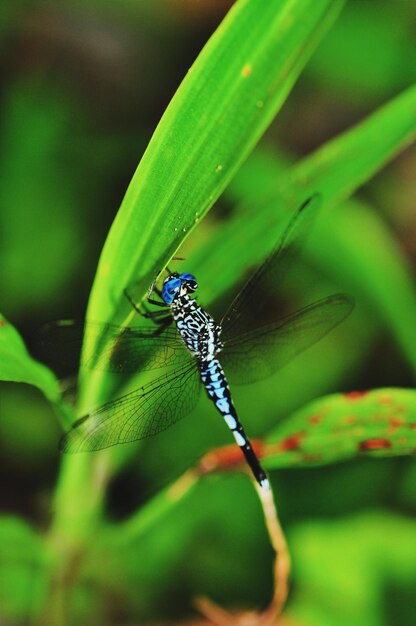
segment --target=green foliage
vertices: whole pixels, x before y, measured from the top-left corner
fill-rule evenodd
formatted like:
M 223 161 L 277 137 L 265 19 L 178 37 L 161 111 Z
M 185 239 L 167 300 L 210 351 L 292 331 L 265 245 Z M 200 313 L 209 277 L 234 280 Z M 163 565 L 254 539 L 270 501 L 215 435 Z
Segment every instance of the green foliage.
M 123 286 L 136 282 L 143 294 L 156 273 L 161 271 L 187 233 L 198 223 L 219 196 L 272 120 L 323 32 L 342 4 L 325 0 L 293 0 L 289 2 L 252 0 L 248 2 L 237 2 L 207 44 L 181 84 L 158 126 L 131 182 L 103 249 L 89 307 L 89 318 L 107 321 L 117 316 L 116 306 L 123 303 L 125 312 L 128 307 L 122 295 Z
M 228 191 L 230 197 L 250 206 L 250 211 L 246 210 L 244 221 L 240 217 L 240 211 L 236 211 L 232 218 L 215 233 L 215 249 L 211 240 L 196 250 L 191 260 L 205 279 L 213 269 L 222 277 L 211 287 L 210 294 L 214 298 L 230 287 L 236 276 L 244 269 L 259 261 L 277 240 L 276 234 L 287 220 L 286 206 L 296 208 L 303 199 L 319 188 L 325 203 L 334 206 L 354 191 L 390 158 L 415 137 L 415 124 L 416 88 L 412 88 L 399 96 L 350 130 L 321 147 L 315 152 L 291 167 L 282 168 L 281 162 L 270 153 L 248 160 L 232 183 Z M 334 223 L 328 230 L 314 255 L 323 255 L 327 267 L 326 249 L 339 229 L 343 235 L 341 225 Z M 261 168 L 261 184 L 255 186 L 256 192 L 254 198 L 244 196 L 246 180 L 258 181 Z M 238 237 L 242 252 L 237 257 L 229 244 L 230 240 Z M 334 273 L 338 272 L 344 263 L 342 255 L 336 255 Z M 379 260 L 370 261 L 373 272 L 373 282 L 376 278 Z M 358 246 L 353 232 L 350 236 L 350 248 Z M 386 286 L 391 288 L 394 281 L 393 276 Z M 407 284 L 405 298 L 409 293 L 409 285 Z M 397 264 L 396 258 L 390 264 Z M 374 242 L 377 247 L 381 242 Z
M 87 318 L 118 323 L 133 321 L 123 290 L 127 286 L 139 302 L 154 277 L 176 254 L 186 257 L 186 269 L 198 275 L 200 302 L 221 309 L 222 301 L 273 247 L 293 211 L 311 192 L 320 191 L 325 205 L 300 263 L 295 264 L 281 292 L 282 314 L 331 292 L 348 291 L 357 299 L 357 310 L 345 324 L 272 378 L 245 389 L 232 389 L 248 434 L 262 438 L 258 444 L 272 477 L 294 560 L 294 590 L 287 617 L 314 625 L 363 623 L 370 626 L 411 623 L 415 579 L 412 524 L 402 514 L 414 508 L 415 469 L 406 458 L 415 451 L 415 396 L 402 357 L 416 369 L 415 298 L 411 269 L 412 237 L 406 257 L 398 241 L 400 222 L 391 208 L 387 221 L 383 217 L 397 188 L 412 189 L 398 161 L 390 172 L 364 188 L 361 198 L 348 199 L 415 139 L 416 88 L 407 86 L 414 76 L 406 34 L 413 10 L 408 6 L 376 12 L 371 3 L 351 2 L 332 27 L 344 2 L 324 0 L 237 0 L 203 49 L 170 102 L 145 151 L 104 244 L 88 306 Z M 15 480 L 1 480 L 7 508 L 23 510 L 29 522 L 7 515 L 0 519 L 0 621 L 19 626 L 131 623 L 189 614 L 191 599 L 202 592 L 227 605 L 267 604 L 271 593 L 272 556 L 253 488 L 232 463 L 227 465 L 228 448 L 212 451 L 225 461 L 204 478 L 206 453 L 229 442 L 229 434 L 206 399 L 194 416 L 151 441 L 94 454 L 65 457 L 46 479 L 49 457 L 31 434 L 9 384 L 0 409 L 8 414 L 2 425 L 1 455 Z M 0 174 L 1 220 L 2 307 L 8 318 L 30 319 L 45 307 L 44 320 L 67 316 L 66 309 L 85 290 L 95 267 L 94 250 L 99 250 L 111 217 L 106 210 L 117 202 L 128 172 L 137 165 L 137 148 L 154 129 L 155 114 L 145 126 L 140 120 L 154 104 L 156 76 L 153 43 L 157 27 L 171 33 L 176 53 L 181 3 L 123 1 L 103 7 L 92 0 L 76 8 L 67 0 L 73 18 L 87 30 L 69 25 L 58 7 L 39 19 L 49 27 L 36 36 L 36 23 L 10 5 L 0 22 L 0 33 L 26 32 L 29 47 L 19 53 L 21 63 L 29 50 L 38 50 L 43 72 L 31 68 L 6 85 L 1 140 L 6 163 Z M 0 316 L 0 380 L 30 384 L 41 391 L 67 425 L 76 411 L 61 398 L 54 374 L 30 356 L 18 332 Z M 295 135 L 304 131 L 303 114 L 314 97 L 325 112 L 334 96 L 349 103 L 340 110 L 351 126 L 329 124 L 311 155 L 295 159 L 279 134 L 284 125 Z M 83 369 L 78 411 L 86 411 L 122 391 L 109 374 Z M 17 420 L 34 452 L 23 466 L 7 433 Z M 167 35 L 159 85 L 176 85 Z M 284 103 L 305 65 L 306 82 L 298 85 L 265 142 L 255 147 Z M 404 588 L 405 601 L 387 606 L 383 590 Z M 44 400 L 27 395 L 27 411 L 36 417 Z M 38 482 L 25 488 L 20 476 L 29 464 Z M 381 510 L 352 516 L 352 510 L 369 502 Z M 72 45 L 78 51 L 65 66 L 58 65 Z M 384 506 L 401 508 L 402 517 L 383 513 Z M 363 395 L 339 391 L 379 386 Z M 99 351 L 103 346 L 99 336 L 86 348 Z M 133 40 L 141 48 L 130 67 Z M 64 76 L 51 80 L 55 62 Z M 125 387 L 141 384 L 140 372 Z M 129 124 L 138 109 L 139 128 Z M 54 36 L 60 42 L 50 58 Z M 183 17 L 182 34 L 191 30 Z M 137 89 L 138 75 L 148 80 Z M 321 519 L 336 514 L 343 520 Z
M 414 521 L 384 513 L 374 512 L 358 515 L 332 523 L 319 521 L 295 527 L 289 537 L 293 550 L 294 566 L 298 582 L 292 609 L 288 612 L 294 619 L 302 621 L 307 618 L 311 625 L 329 625 L 336 623 L 341 625 L 376 626 L 383 622 L 383 608 L 395 624 L 408 624 L 415 608 L 414 597 L 410 597 L 410 590 L 414 585 L 416 578 L 414 534 L 416 530 Z M 398 591 L 400 587 L 408 590 L 409 598 L 408 609 L 409 615 L 400 611 L 401 596 Z M 336 559 L 336 567 L 332 566 Z
M 375 207 L 361 201 L 351 200 L 346 203 L 344 211 L 337 211 L 326 220 L 322 220 L 317 226 L 313 239 L 316 244 L 310 255 L 322 268 L 329 265 L 331 259 L 336 259 L 336 269 L 338 276 L 342 275 L 347 289 L 351 289 L 364 304 L 371 307 L 379 320 L 388 327 L 389 331 L 394 335 L 403 353 L 415 372 L 416 366 L 416 330 L 414 322 L 416 311 L 416 295 L 409 265 L 402 251 L 398 249 L 397 242 L 385 223 L 379 219 Z M 357 243 L 357 233 L 372 233 L 363 246 Z
M 269 434 L 268 440 L 275 443 L 267 454 L 269 467 L 302 466 L 331 463 L 363 455 L 387 457 L 412 454 L 416 447 L 416 391 L 401 389 L 378 389 L 370 392 L 353 392 L 346 394 L 337 394 L 314 401 L 293 415 Z
M 30 384 L 37 387 L 52 401 L 56 401 L 59 397 L 60 393 L 58 384 L 55 377 L 51 371 L 41 364 L 33 359 L 29 354 L 22 339 L 17 331 L 4 317 L 0 315 L 0 380 L 17 382 Z
M 27 619 L 32 619 L 41 610 L 47 594 L 47 574 L 49 557 L 41 538 L 35 534 L 33 530 L 20 519 L 9 517 L 2 517 L 0 521 L 0 543 L 2 547 L 0 561 L 0 603 L 2 615 L 8 617 L 12 623 L 22 623 Z
M 381 98 L 399 91 L 416 79 L 415 65 L 407 62 L 414 53 L 412 42 L 406 37 L 410 25 L 403 20 L 392 30 L 391 25 L 398 7 L 396 3 L 385 4 L 381 10 L 374 12 L 374 5 L 370 2 L 347 3 L 343 15 L 342 25 L 338 21 L 328 34 L 306 70 L 319 83 L 325 80 L 325 87 L 330 89 L 333 94 L 352 104 L 371 102 L 376 98 Z M 347 54 L 349 63 L 343 62 Z
M 70 168 L 63 167 L 62 145 L 69 140 L 74 141 L 76 132 L 71 115 L 71 103 L 61 97 L 59 93 L 41 93 L 35 80 L 20 80 L 10 89 L 3 104 L 2 127 L 2 151 L 7 155 L 0 173 L 0 201 L 2 208 L 3 239 L 0 254 L 0 263 L 7 271 L 1 273 L 0 288 L 9 294 L 10 301 L 15 306 L 14 314 L 24 306 L 36 313 L 51 293 L 64 294 L 65 283 L 73 271 L 85 263 L 85 247 L 79 244 L 76 225 L 81 222 L 80 216 L 74 215 L 73 208 L 84 189 L 71 175 Z M 53 229 L 54 237 L 44 237 L 47 229 Z M 60 258 L 59 265 L 51 263 L 52 258 Z M 22 221 L 27 228 L 18 228 Z

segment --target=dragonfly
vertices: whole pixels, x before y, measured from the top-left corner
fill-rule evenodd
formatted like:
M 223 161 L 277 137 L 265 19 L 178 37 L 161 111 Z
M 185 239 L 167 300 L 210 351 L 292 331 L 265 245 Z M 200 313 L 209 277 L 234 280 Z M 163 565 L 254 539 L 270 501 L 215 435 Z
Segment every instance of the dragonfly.
M 132 373 L 163 368 L 167 370 L 140 388 L 109 401 L 76 420 L 60 442 L 60 450 L 65 453 L 90 452 L 155 435 L 176 423 L 196 406 L 202 386 L 216 409 L 220 413 L 242 452 L 255 480 L 265 491 L 270 489 L 269 480 L 246 434 L 235 407 L 229 384 L 253 383 L 270 376 L 299 353 L 316 343 L 347 317 L 353 309 L 354 301 L 346 294 L 334 294 L 313 303 L 287 316 L 274 319 L 276 304 L 274 288 L 285 280 L 288 267 L 302 246 L 321 201 L 320 194 L 314 194 L 302 203 L 290 219 L 281 237 L 264 262 L 252 275 L 235 298 L 219 323 L 193 298 L 199 284 L 193 274 L 169 271 L 160 290 L 153 280 L 146 302 L 154 308 L 143 311 L 125 291 L 127 297 L 137 313 L 151 319 L 156 324 L 139 327 L 121 327 L 109 324 L 103 325 L 85 322 L 83 332 L 103 336 L 105 347 L 99 354 L 84 354 L 83 365 L 118 373 Z M 273 321 L 261 323 L 265 316 Z

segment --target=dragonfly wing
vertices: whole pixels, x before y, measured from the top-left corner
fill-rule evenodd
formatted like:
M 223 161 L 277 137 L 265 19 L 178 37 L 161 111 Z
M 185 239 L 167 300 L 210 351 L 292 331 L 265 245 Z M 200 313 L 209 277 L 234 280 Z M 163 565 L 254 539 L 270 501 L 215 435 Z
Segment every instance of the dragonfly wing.
M 120 444 L 140 440 L 158 433 L 168 428 L 190 412 L 197 402 L 201 386 L 196 362 L 188 360 L 187 364 L 174 371 L 159 377 L 139 389 L 107 403 L 77 420 L 61 440 L 60 448 L 62 452 L 67 453 L 94 451 Z
M 238 336 L 257 327 L 266 312 L 272 310 L 276 303 L 274 293 L 276 289 L 284 282 L 288 268 L 301 249 L 310 230 L 313 222 L 321 203 L 321 194 L 314 194 L 299 207 L 290 220 L 282 236 L 275 247 L 260 267 L 254 273 L 238 294 L 223 317 L 221 324 L 223 330 L 222 335 L 225 341 L 233 336 Z
M 298 354 L 321 339 L 348 316 L 354 307 L 354 302 L 347 296 L 340 294 L 336 294 L 314 303 L 276 322 L 246 333 L 240 337 L 225 342 L 220 358 L 228 379 L 235 384 L 251 383 L 266 378 L 285 365 Z
M 122 327 L 110 324 L 103 324 L 94 322 L 62 321 L 48 324 L 40 330 L 36 339 L 35 355 L 63 376 L 75 373 L 78 369 L 84 337 L 88 338 L 87 344 L 102 346 L 99 351 L 83 352 L 83 366 L 92 369 L 96 369 L 116 373 L 134 373 L 140 371 L 148 371 L 163 367 L 178 366 L 184 362 L 188 356 L 185 346 L 176 328 L 170 327 L 161 331 L 156 327 Z

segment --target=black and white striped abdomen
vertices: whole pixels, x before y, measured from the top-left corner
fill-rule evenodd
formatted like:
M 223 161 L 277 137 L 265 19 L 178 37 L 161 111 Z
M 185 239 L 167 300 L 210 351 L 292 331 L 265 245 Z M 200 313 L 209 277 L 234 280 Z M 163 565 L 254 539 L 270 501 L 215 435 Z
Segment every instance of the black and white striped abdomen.
M 217 409 L 223 416 L 228 426 L 233 433 L 237 443 L 240 447 L 246 445 L 246 440 L 239 431 L 238 426 L 239 424 L 236 412 L 232 402 L 230 390 L 222 367 L 217 359 L 214 359 L 200 364 L 200 368 L 201 378 L 204 385 L 210 398 L 214 403 Z
M 187 348 L 196 357 L 201 378 L 208 395 L 222 416 L 233 435 L 236 442 L 242 451 L 258 483 L 266 490 L 270 488 L 266 473 L 262 468 L 238 418 L 232 402 L 230 390 L 223 370 L 216 356 L 222 350 L 223 346 L 220 338 L 221 328 L 206 311 L 195 302 L 187 293 L 174 299 L 171 305 L 172 315 L 178 330 Z
M 199 363 L 201 378 L 209 397 L 214 403 L 217 409 L 222 415 L 226 423 L 230 429 L 237 443 L 241 449 L 259 484 L 265 489 L 269 489 L 269 482 L 266 474 L 261 466 L 238 418 L 236 411 L 232 402 L 230 390 L 223 370 L 218 360 L 214 358 L 213 359 Z

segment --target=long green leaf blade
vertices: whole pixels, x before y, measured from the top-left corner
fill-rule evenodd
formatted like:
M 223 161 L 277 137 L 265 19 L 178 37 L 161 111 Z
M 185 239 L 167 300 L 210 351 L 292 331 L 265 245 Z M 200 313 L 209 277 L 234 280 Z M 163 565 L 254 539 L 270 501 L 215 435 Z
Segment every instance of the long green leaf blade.
M 279 108 L 324 31 L 338 12 L 342 2 L 325 0 L 241 0 L 236 3 L 203 50 L 183 81 L 157 128 L 132 180 L 104 247 L 90 301 L 88 317 L 107 321 L 118 316 L 124 319 L 128 308 L 122 297 L 122 288 L 136 280 L 142 294 L 154 276 L 164 265 L 183 239 L 216 200 L 267 127 Z
M 210 285 L 210 298 L 214 299 L 230 288 L 244 269 L 258 263 L 273 246 L 282 227 L 289 217 L 288 208 L 296 208 L 304 198 L 317 190 L 321 193 L 326 204 L 335 204 L 346 198 L 369 178 L 400 150 L 414 140 L 416 132 L 416 87 L 412 87 L 379 109 L 359 124 L 329 142 L 315 152 L 292 167 L 283 172 L 280 163 L 276 163 L 276 180 L 258 187 L 256 197 L 250 197 L 250 213 L 244 210 L 244 219 L 240 219 L 238 210 L 234 211 L 236 215 L 215 234 L 215 246 L 209 241 L 188 257 L 188 267 L 197 272 L 201 284 L 208 280 L 211 273 L 221 269 L 214 284 Z M 245 178 L 251 176 L 252 166 L 249 159 L 230 186 L 231 198 L 240 197 L 239 186 L 245 189 Z M 239 249 L 237 255 L 232 241 L 238 241 Z

